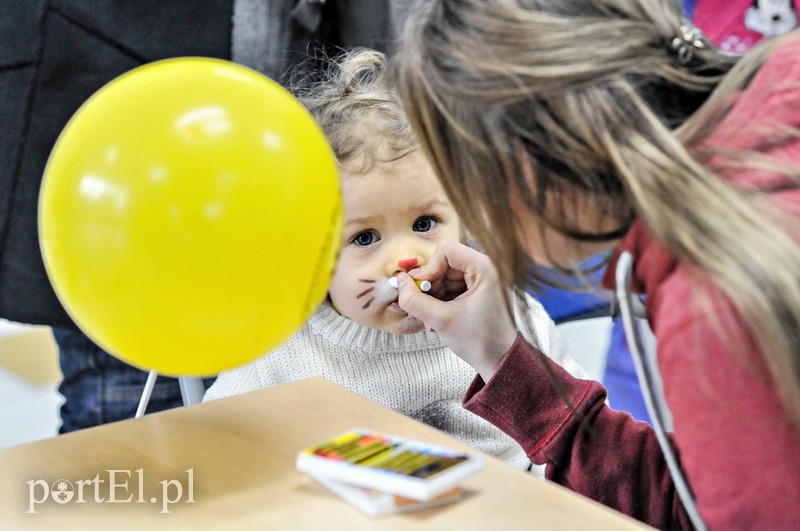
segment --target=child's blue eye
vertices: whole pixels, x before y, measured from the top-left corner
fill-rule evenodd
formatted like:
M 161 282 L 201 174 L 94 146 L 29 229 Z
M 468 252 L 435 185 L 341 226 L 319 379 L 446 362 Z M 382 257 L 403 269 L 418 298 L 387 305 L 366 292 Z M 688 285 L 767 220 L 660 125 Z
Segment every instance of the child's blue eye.
M 432 216 L 422 216 L 416 219 L 413 225 L 413 230 L 417 232 L 428 232 L 432 230 L 436 225 L 439 222 L 438 219 Z
M 366 231 L 358 234 L 350 241 L 358 246 L 368 246 L 374 243 L 378 240 L 377 235 L 370 231 Z

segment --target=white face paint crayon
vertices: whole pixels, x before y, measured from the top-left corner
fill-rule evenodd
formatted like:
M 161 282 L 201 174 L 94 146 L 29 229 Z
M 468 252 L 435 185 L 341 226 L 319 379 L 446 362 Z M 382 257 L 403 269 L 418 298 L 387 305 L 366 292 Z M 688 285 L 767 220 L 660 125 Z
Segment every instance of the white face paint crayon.
M 414 279 L 415 282 L 419 289 L 424 292 L 428 292 L 431 288 L 431 283 L 426 280 L 420 280 Z M 389 285 L 394 288 L 398 287 L 397 281 L 397 277 L 390 277 L 388 280 Z

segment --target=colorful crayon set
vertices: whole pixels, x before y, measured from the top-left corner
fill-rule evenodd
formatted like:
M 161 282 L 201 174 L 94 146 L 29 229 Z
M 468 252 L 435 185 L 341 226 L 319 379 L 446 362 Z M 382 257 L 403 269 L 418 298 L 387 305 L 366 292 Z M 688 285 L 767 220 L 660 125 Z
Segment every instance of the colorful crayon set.
M 431 506 L 430 501 L 438 499 L 454 500 L 460 497 L 457 484 L 464 478 L 482 469 L 483 463 L 479 457 L 470 453 L 385 434 L 380 434 L 360 429 L 354 429 L 316 445 L 300 451 L 297 457 L 297 468 L 316 479 L 328 488 L 369 514 L 376 514 L 377 508 L 366 502 L 379 499 L 378 493 L 394 497 L 397 507 L 383 499 L 384 508 L 409 508 L 408 500 L 419 501 L 421 507 Z M 359 497 L 358 488 L 372 491 Z M 360 498 L 367 506 L 360 506 L 353 497 Z M 397 497 L 402 497 L 405 501 L 401 503 Z
M 336 460 L 420 478 L 428 478 L 467 460 L 469 456 L 445 454 L 433 451 L 429 447 L 411 446 L 381 435 L 351 432 L 310 449 L 310 453 L 324 458 Z

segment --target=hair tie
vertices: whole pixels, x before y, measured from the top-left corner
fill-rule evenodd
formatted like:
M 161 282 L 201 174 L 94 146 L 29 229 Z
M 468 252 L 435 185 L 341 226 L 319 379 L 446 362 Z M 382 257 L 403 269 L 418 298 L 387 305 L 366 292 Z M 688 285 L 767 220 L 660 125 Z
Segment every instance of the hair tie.
M 685 66 L 689 64 L 693 57 L 695 50 L 701 50 L 706 48 L 705 37 L 701 30 L 688 23 L 686 23 L 680 26 L 679 35 L 673 38 L 670 44 L 670 49 L 677 57 L 680 65 Z

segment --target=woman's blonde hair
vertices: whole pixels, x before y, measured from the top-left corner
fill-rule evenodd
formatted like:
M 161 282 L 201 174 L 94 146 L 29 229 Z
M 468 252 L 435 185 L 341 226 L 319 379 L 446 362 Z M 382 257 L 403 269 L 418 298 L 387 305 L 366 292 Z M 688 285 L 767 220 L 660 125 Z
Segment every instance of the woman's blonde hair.
M 800 176 L 800 167 L 775 162 L 755 154 L 713 153 L 701 144 L 728 111 L 778 41 L 760 45 L 742 59 L 723 53 L 706 41 L 686 60 L 670 46 L 684 24 L 677 3 L 661 0 L 432 0 L 423 2 L 406 27 L 396 58 L 396 83 L 410 120 L 461 218 L 497 265 L 504 282 L 522 289 L 548 279 L 529 264 L 516 231 L 519 222 L 509 207 L 509 198 L 515 193 L 540 221 L 539 230 L 554 229 L 577 243 L 617 241 L 637 218 L 681 260 L 691 265 L 701 282 L 709 278 L 726 294 L 751 326 L 787 411 L 800 431 L 800 255 L 796 220 L 781 219 L 765 200 L 765 195 L 731 187 L 718 173 L 745 166 L 785 177 L 792 186 Z M 588 233 L 569 223 L 576 218 L 574 197 L 590 198 L 597 226 L 611 229 Z M 797 140 L 798 130 L 771 133 L 768 146 Z M 526 180 L 532 169 L 533 185 Z
M 290 89 L 309 110 L 323 130 L 339 163 L 351 172 L 360 173 L 370 171 L 375 164 L 402 158 L 418 149 L 418 141 L 402 109 L 386 69 L 386 59 L 383 53 L 365 48 L 357 48 L 323 59 L 321 69 L 310 74 L 302 69 L 303 77 L 295 76 L 290 83 Z

